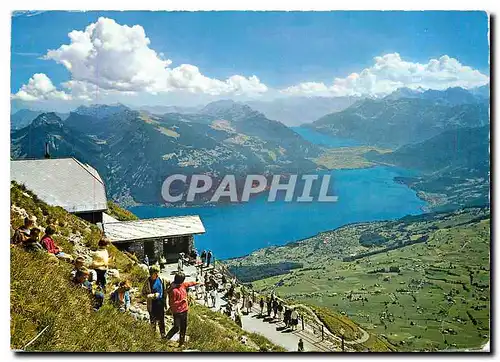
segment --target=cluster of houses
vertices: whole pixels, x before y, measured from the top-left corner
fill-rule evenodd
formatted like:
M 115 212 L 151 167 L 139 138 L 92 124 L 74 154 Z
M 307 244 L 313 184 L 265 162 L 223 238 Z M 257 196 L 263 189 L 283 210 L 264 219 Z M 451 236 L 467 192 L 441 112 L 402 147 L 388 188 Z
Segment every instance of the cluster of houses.
M 150 260 L 155 261 L 162 255 L 169 261 L 177 261 L 180 252 L 190 255 L 194 247 L 194 235 L 205 233 L 205 228 L 198 215 L 135 220 L 131 221 L 120 221 L 107 214 L 107 202 L 105 184 L 96 169 L 74 158 L 47 158 L 41 159 L 11 160 L 11 180 L 23 185 L 38 196 L 43 201 L 52 206 L 59 206 L 85 220 L 95 224 L 101 229 L 106 237 L 119 249 L 134 253 L 141 261 L 146 254 Z

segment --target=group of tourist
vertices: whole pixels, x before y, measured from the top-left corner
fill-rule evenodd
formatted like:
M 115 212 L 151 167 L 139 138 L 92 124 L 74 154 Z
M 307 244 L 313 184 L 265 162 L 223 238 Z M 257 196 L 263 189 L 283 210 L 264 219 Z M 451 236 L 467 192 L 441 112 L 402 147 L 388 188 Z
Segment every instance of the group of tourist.
M 27 251 L 40 252 L 44 251 L 62 260 L 73 263 L 74 267 L 70 274 L 71 281 L 75 286 L 79 286 L 87 290 L 91 296 L 92 304 L 95 311 L 99 310 L 104 302 L 107 285 L 107 274 L 110 257 L 107 248 L 109 244 L 108 240 L 103 237 L 99 240 L 97 249 L 92 254 L 92 260 L 87 267 L 83 256 L 78 256 L 73 260 L 72 256 L 63 252 L 61 247 L 56 244 L 53 238 L 56 232 L 56 227 L 52 225 L 46 227 L 43 236 L 40 240 L 41 228 L 35 227 L 36 217 L 26 217 L 22 226 L 15 230 L 11 243 L 13 247 L 17 246 L 22 247 Z M 159 277 L 161 267 L 157 263 L 149 267 L 149 275 L 142 288 L 142 295 L 147 299 L 147 308 L 150 318 L 150 322 L 154 330 L 158 326 L 162 337 L 168 340 L 179 332 L 179 346 L 184 345 L 186 337 L 188 307 L 187 291 L 190 286 L 204 286 L 198 282 L 185 282 L 185 274 L 177 272 L 172 283 Z M 129 310 L 131 305 L 130 284 L 128 280 L 121 280 L 110 294 L 109 299 L 120 311 L 125 312 Z M 166 308 L 173 315 L 174 326 L 165 334 L 165 312 Z M 213 287 L 214 279 L 208 279 L 209 289 Z M 144 264 L 150 264 L 146 254 Z M 165 260 L 159 259 L 160 263 L 165 264 Z
M 298 318 L 299 316 L 297 310 L 284 305 L 273 293 L 267 298 L 266 302 L 262 296 L 259 303 L 260 311 L 260 316 L 264 316 L 264 307 L 266 307 L 266 317 L 278 322 L 282 322 L 285 324 L 285 328 L 291 328 L 292 330 L 296 330 L 298 323 Z
M 156 331 L 156 325 L 158 325 L 161 336 L 169 341 L 175 334 L 179 332 L 179 346 L 182 346 L 185 342 L 187 326 L 189 305 L 188 300 L 188 288 L 199 285 L 199 282 L 185 282 L 185 275 L 179 272 L 175 274 L 173 282 L 170 283 L 159 276 L 160 270 L 159 265 L 152 265 L 149 270 L 150 277 L 145 281 L 142 290 L 142 295 L 147 299 L 147 307 L 150 317 L 150 322 Z M 172 314 L 174 323 L 173 327 L 165 334 L 165 308 Z
M 50 254 L 57 257 L 57 258 L 71 262 L 73 259 L 69 254 L 64 253 L 61 247 L 57 245 L 53 239 L 56 229 L 54 225 L 48 225 L 43 235 L 40 240 L 41 229 L 35 226 L 36 218 L 32 216 L 24 218 L 24 224 L 15 231 L 11 241 L 11 246 L 20 246 L 29 251 L 42 251 L 44 250 Z

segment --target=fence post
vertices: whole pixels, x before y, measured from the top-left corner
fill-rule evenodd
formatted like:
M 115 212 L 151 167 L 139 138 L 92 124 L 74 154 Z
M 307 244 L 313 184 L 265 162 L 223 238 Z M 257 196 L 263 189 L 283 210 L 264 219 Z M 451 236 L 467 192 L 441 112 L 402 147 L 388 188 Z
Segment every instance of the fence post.
M 302 330 L 304 330 L 304 318 L 305 317 L 301 316 Z
M 344 335 L 342 335 L 341 338 L 341 346 L 342 352 L 345 352 L 344 337 Z
M 322 332 L 321 330 L 322 334 L 322 342 L 324 339 L 324 325 L 321 326 Z

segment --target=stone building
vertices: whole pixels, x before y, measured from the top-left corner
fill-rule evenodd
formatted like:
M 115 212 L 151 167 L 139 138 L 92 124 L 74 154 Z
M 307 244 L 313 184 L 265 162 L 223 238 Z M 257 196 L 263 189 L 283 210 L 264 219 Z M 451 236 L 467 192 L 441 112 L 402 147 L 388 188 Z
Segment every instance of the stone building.
M 194 248 L 194 235 L 205 233 L 205 229 L 198 215 L 192 216 L 183 216 L 124 221 L 103 222 L 103 230 L 106 237 L 118 248 L 135 254 L 139 260 L 143 260 L 146 254 L 151 262 L 155 262 L 162 254 L 167 260 L 167 262 L 176 262 L 181 252 L 190 254 Z

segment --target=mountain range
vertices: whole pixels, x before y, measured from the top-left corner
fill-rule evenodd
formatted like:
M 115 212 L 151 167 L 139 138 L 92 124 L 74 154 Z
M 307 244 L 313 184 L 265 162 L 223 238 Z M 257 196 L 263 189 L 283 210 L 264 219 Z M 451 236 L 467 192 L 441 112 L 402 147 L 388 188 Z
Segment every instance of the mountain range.
M 161 203 L 161 186 L 166 177 L 173 174 L 210 174 L 215 177 L 231 174 L 242 177 L 252 173 L 263 174 L 307 172 L 317 169 L 317 165 L 308 159 L 318 156 L 321 150 L 279 122 L 270 120 L 260 113 L 245 105 L 230 101 L 220 101 L 208 105 L 197 114 L 186 115 L 175 113 L 156 116 L 132 110 L 122 105 L 80 107 L 70 114 L 64 122 L 54 113 L 42 113 L 28 126 L 12 133 L 11 157 L 16 158 L 43 157 L 45 142 L 49 142 L 52 157 L 74 156 L 95 166 L 105 180 L 110 198 L 125 203 Z
M 74 156 L 95 166 L 106 181 L 109 197 L 123 204 L 149 203 L 154 204 L 163 202 L 160 193 L 162 182 L 168 175 L 206 173 L 216 177 L 232 174 L 242 178 L 251 173 L 267 175 L 310 172 L 323 167 L 314 162 L 326 149 L 309 142 L 278 120 L 274 120 L 249 104 L 227 100 L 220 100 L 201 107 L 185 108 L 172 107 L 135 110 L 122 104 L 81 106 L 68 114 L 22 110 L 11 115 L 11 158 L 44 157 L 44 143 L 49 141 L 52 157 Z M 421 175 L 414 177 L 401 177 L 397 180 L 416 190 L 421 198 L 428 200 L 432 208 L 471 205 L 483 205 L 489 203 L 489 87 L 481 87 L 470 91 L 459 88 L 452 88 L 442 91 L 401 88 L 383 99 L 343 99 L 345 109 L 322 116 L 314 122 L 303 126 L 329 135 L 356 140 L 359 144 L 391 148 L 392 152 L 378 153 L 374 151 L 360 155 L 371 162 L 391 165 L 417 170 Z M 305 104 L 328 104 L 327 99 L 317 98 L 295 98 L 297 107 L 303 100 L 305 112 L 321 112 L 321 108 L 309 107 Z
M 334 113 L 324 116 L 307 126 L 325 134 L 356 140 L 365 144 L 381 146 L 393 148 L 412 143 L 418 143 L 437 135 L 449 129 L 464 127 L 479 127 L 489 124 L 489 104 L 483 102 L 467 103 L 456 105 L 442 104 L 433 100 L 417 98 L 386 99 L 365 99 L 340 112 Z

